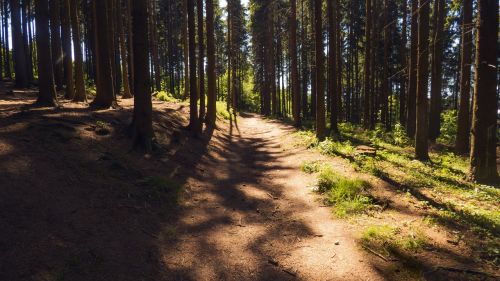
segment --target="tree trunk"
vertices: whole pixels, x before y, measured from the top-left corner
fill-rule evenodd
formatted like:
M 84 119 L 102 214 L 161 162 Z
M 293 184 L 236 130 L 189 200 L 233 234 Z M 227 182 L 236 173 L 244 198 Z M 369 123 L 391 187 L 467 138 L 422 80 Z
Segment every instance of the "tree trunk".
M 65 98 L 70 99 L 74 99 L 75 93 L 73 75 L 72 51 L 71 34 L 70 9 L 70 0 L 61 0 L 63 1 L 61 18 L 62 32 L 63 63 L 64 65 L 64 76 L 66 88 L 65 89 Z
M 402 24 L 401 45 L 400 57 L 402 69 L 403 69 L 401 74 L 400 85 L 399 108 L 399 121 L 401 125 L 406 126 L 407 122 L 406 104 L 406 89 L 408 74 L 409 72 L 407 68 L 408 67 L 407 50 L 407 0 L 403 0 L 402 6 L 403 18 Z
M 420 7 L 418 15 L 418 59 L 417 82 L 416 119 L 415 146 L 415 155 L 416 159 L 423 161 L 429 160 L 428 151 L 428 114 L 427 110 L 428 100 L 427 96 L 428 92 L 428 86 L 429 64 L 428 60 L 429 56 L 429 5 L 429 1 L 425 0 L 419 0 L 419 5 Z
M 97 77 L 97 91 L 95 99 L 91 104 L 93 107 L 102 108 L 108 108 L 112 106 L 114 101 L 114 82 L 112 74 L 111 61 L 111 55 L 109 51 L 109 41 L 112 38 L 108 38 L 109 33 L 109 29 L 107 16 L 108 14 L 109 0 L 94 0 L 94 14 L 96 15 L 95 19 L 96 25 L 95 30 L 100 30 L 96 33 Z
M 150 89 L 148 59 L 148 15 L 148 0 L 132 1 L 132 23 L 134 38 L 133 42 L 135 77 L 134 83 L 135 87 L 134 104 L 133 121 L 132 125 L 133 131 L 133 146 L 136 148 L 142 147 L 148 154 L 152 149 L 152 141 L 154 134 L 152 124 L 152 103 Z
M 384 0 L 383 23 L 383 57 L 382 68 L 380 104 L 381 104 L 381 123 L 384 124 L 386 130 L 389 131 L 390 129 L 388 102 L 388 98 L 390 90 L 389 83 L 390 78 L 389 73 L 389 63 L 390 65 L 389 56 L 390 48 L 389 44 L 391 33 L 390 35 L 389 14 L 389 0 Z
M 337 96 L 339 93 L 337 91 L 337 69 L 336 65 L 337 61 L 336 50 L 337 37 L 340 35 L 336 33 L 337 26 L 336 21 L 335 10 L 338 9 L 338 4 L 337 0 L 331 0 L 327 2 L 328 26 L 329 41 L 328 74 L 328 87 L 330 99 L 330 115 L 331 133 L 335 135 L 339 135 L 338 126 L 338 108 L 339 106 Z
M 460 73 L 460 99 L 458 113 L 456 142 L 455 149 L 457 153 L 464 154 L 469 151 L 470 131 L 470 100 L 471 78 L 472 46 L 473 42 L 472 33 L 473 28 L 472 23 L 473 0 L 464 0 L 463 5 L 463 13 L 461 35 L 461 46 Z
M 365 37 L 365 44 L 364 67 L 364 84 L 363 86 L 364 90 L 363 109 L 364 107 L 363 124 L 365 129 L 368 129 L 370 125 L 370 97 L 372 93 L 370 88 L 371 72 L 370 64 L 371 58 L 371 35 L 370 37 L 372 26 L 371 28 L 372 23 L 371 19 L 372 15 L 371 0 L 366 0 L 366 14 Z
M 316 131 L 316 135 L 319 140 L 323 140 L 325 137 L 325 108 L 324 85 L 324 75 L 323 68 L 324 56 L 323 43 L 322 20 L 322 0 L 315 0 L 315 42 L 316 64 Z
M 197 5 L 198 27 L 198 65 L 199 93 L 200 105 L 199 119 L 200 121 L 199 132 L 201 135 L 203 128 L 203 123 L 205 119 L 205 75 L 204 71 L 205 63 L 204 37 L 203 16 L 203 0 L 197 0 Z
M 497 73 L 498 65 L 497 61 L 498 53 L 498 16 L 499 8 L 497 0 L 478 0 L 477 34 L 476 45 L 475 79 L 474 99 L 472 113 L 473 113 L 472 126 L 471 148 L 470 159 L 471 164 L 470 171 L 470 179 L 477 182 L 485 183 L 494 181 L 498 179 L 496 150 L 497 140 L 497 112 L 498 108 L 497 87 Z
M 5 46 L 4 46 L 6 54 L 5 55 L 5 62 L 4 67 L 5 75 L 8 79 L 12 79 L 11 62 L 11 57 L 9 53 L 10 47 L 10 42 L 8 34 L 9 34 L 8 19 L 9 18 L 8 13 L 8 1 L 3 1 L 3 20 L 4 32 Z
M 182 0 L 183 8 L 182 19 L 182 23 L 183 27 L 181 30 L 181 34 L 183 47 L 184 69 L 184 99 L 187 99 L 190 94 L 189 63 L 189 55 L 188 22 L 188 1 L 192 0 Z
M 62 91 L 64 82 L 63 81 L 64 77 L 63 70 L 63 56 L 61 42 L 61 34 L 60 32 L 61 28 L 60 21 L 61 9 L 60 0 L 50 0 L 50 11 L 51 17 L 50 21 L 51 39 L 51 45 L 53 65 L 54 73 L 54 77 L 57 89 Z
M 49 27 L 49 17 L 48 0 L 35 0 L 36 14 L 36 25 L 37 33 L 36 37 L 38 56 L 39 80 L 39 95 L 36 104 L 40 106 L 57 106 L 57 101 L 51 54 Z
M 297 9 L 296 0 L 291 0 L 291 7 L 289 23 L 290 27 L 290 37 L 289 35 L 290 44 L 291 68 L 291 80 L 292 85 L 291 90 L 292 90 L 293 106 L 293 114 L 294 126 L 299 127 L 300 125 L 300 101 L 299 78 L 298 69 L 297 46 L 297 18 L 296 20 Z
M 82 51 L 80 30 L 79 11 L 79 0 L 71 0 L 71 19 L 72 25 L 74 53 L 75 65 L 75 94 L 73 100 L 76 102 L 87 102 L 84 77 L 83 62 L 83 55 Z
M 207 113 L 206 120 L 207 126 L 214 128 L 216 124 L 216 69 L 215 46 L 215 37 L 214 24 L 215 20 L 214 11 L 214 0 L 206 0 L 206 15 L 207 37 L 207 75 L 208 80 L 207 103 Z
M 158 45 L 159 43 L 157 35 L 158 34 L 157 30 L 156 13 L 156 7 L 154 0 L 149 3 L 151 3 L 151 13 L 150 17 L 151 21 L 151 40 L 152 44 L 151 49 L 152 63 L 153 61 L 154 69 L 155 85 L 156 91 L 161 91 L 161 72 L 159 56 Z
M 23 33 L 23 43 L 25 51 L 26 59 L 26 68 L 27 74 L 26 72 L 28 82 L 32 82 L 34 78 L 33 73 L 33 61 L 32 54 L 30 51 L 31 44 L 30 44 L 28 36 L 30 35 L 28 31 L 29 20 L 28 19 L 29 7 L 28 2 L 30 1 L 23 1 L 21 9 L 22 11 Z
M 434 22 L 432 54 L 431 79 L 431 95 L 429 121 L 429 139 L 434 143 L 440 134 L 442 103 L 441 98 L 442 78 L 442 64 L 444 32 L 444 22 L 446 14 L 445 7 L 445 0 L 435 0 L 434 11 Z
M 195 0 L 187 0 L 188 27 L 189 55 L 189 71 L 190 75 L 189 80 L 190 86 L 190 121 L 189 126 L 192 132 L 196 134 L 199 132 L 199 126 L 197 98 L 197 88 L 196 65 L 196 53 L 195 38 L 196 34 L 195 25 L 195 14 L 194 10 L 195 6 Z
M 414 138 L 416 127 L 416 102 L 417 80 L 417 71 L 418 49 L 418 13 L 419 9 L 418 0 L 411 0 L 411 26 L 410 59 L 410 63 L 408 69 L 409 79 L 409 83 L 407 105 L 407 122 L 406 126 L 407 134 L 410 138 Z
M 119 34 L 120 55 L 121 59 L 122 77 L 124 91 L 122 97 L 122 98 L 127 99 L 132 98 L 130 87 L 129 78 L 129 65 L 128 61 L 129 61 L 127 46 L 125 38 L 124 23 L 124 19 L 125 17 L 122 12 L 123 11 L 122 7 L 119 3 L 118 6 L 119 16 L 117 20 L 117 31 Z
M 21 22 L 20 15 L 20 9 L 19 0 L 10 0 L 11 8 L 11 29 L 12 33 L 13 49 L 12 49 L 14 61 L 15 79 L 15 83 L 16 87 L 21 88 L 27 88 L 29 83 L 26 66 L 26 58 Z

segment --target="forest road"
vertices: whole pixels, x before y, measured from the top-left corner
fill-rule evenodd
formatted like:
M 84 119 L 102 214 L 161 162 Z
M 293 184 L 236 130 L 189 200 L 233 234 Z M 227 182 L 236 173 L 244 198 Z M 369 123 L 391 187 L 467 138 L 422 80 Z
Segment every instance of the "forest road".
M 315 183 L 315 178 L 300 171 L 302 162 L 323 158 L 319 154 L 294 144 L 296 140 L 293 127 L 252 114 L 242 114 L 234 124 L 216 132 L 211 142 L 208 153 L 197 163 L 196 170 L 201 171 L 199 176 L 189 178 L 186 183 L 187 193 L 179 220 L 175 226 L 165 227 L 161 237 L 170 236 L 160 247 L 160 256 L 170 280 L 386 280 L 381 272 L 369 260 L 376 258 L 364 252 L 356 241 L 357 237 L 349 222 L 333 218 L 330 208 L 323 206 L 312 190 Z M 331 163 L 337 168 L 342 169 L 342 163 Z

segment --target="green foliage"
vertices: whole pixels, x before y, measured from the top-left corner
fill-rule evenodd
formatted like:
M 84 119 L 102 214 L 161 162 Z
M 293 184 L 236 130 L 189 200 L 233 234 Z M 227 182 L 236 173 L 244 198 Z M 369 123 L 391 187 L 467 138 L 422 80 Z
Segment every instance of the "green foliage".
M 324 167 L 318 176 L 318 191 L 321 193 L 326 195 L 326 201 L 334 206 L 333 211 L 336 216 L 342 218 L 350 215 L 359 214 L 364 212 L 371 208 L 372 204 L 371 199 L 364 194 L 369 185 L 364 181 L 356 179 L 349 179 L 334 172 L 331 167 Z
M 312 148 L 317 146 L 318 144 L 318 139 L 317 139 L 315 134 L 311 131 L 298 131 L 296 134 L 299 140 L 297 144 L 308 148 Z
M 331 155 L 350 156 L 354 154 L 355 150 L 355 148 L 350 141 L 341 142 L 335 141 L 334 140 L 330 138 L 326 138 L 326 139 L 318 144 L 318 148 L 320 152 L 327 155 Z
M 174 103 L 177 102 L 181 102 L 181 100 L 175 98 L 173 95 L 166 91 L 160 91 L 158 92 L 154 92 L 153 94 L 158 100 L 166 102 L 170 102 Z
M 441 113 L 441 133 L 437 141 L 444 144 L 449 145 L 454 145 L 456 139 L 457 129 L 457 111 L 455 110 L 448 110 Z
M 226 120 L 230 120 L 231 118 L 231 114 L 227 109 L 227 103 L 222 101 L 217 101 L 216 105 L 216 109 L 217 115 L 219 118 Z
M 393 143 L 396 145 L 402 146 L 406 146 L 410 144 L 412 142 L 411 141 L 408 137 L 405 128 L 399 123 L 397 123 L 394 127 L 393 132 L 392 130 Z
M 304 162 L 301 166 L 301 170 L 306 173 L 309 174 L 311 174 L 316 173 L 320 171 L 322 167 L 322 163 L 319 161 L 314 161 L 310 162 Z

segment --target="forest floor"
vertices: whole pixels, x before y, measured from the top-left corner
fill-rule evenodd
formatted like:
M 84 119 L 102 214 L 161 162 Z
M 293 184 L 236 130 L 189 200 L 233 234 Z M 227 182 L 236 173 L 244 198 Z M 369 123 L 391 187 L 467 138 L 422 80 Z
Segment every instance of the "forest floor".
M 132 150 L 127 128 L 131 118 L 132 100 L 120 100 L 120 109 L 90 111 L 86 105 L 62 101 L 60 108 L 32 108 L 37 92 L 31 90 L 8 92 L 9 88 L 0 88 L 0 280 L 290 280 L 496 280 L 497 266 L 474 258 L 473 247 L 455 238 L 452 231 L 442 226 L 425 224 L 426 207 L 388 183 L 354 170 L 344 159 L 324 155 L 303 145 L 294 128 L 276 120 L 267 120 L 257 115 L 243 113 L 234 120 L 219 120 L 217 130 L 207 132 L 201 137 L 192 137 L 183 127 L 187 125 L 188 107 L 184 104 L 154 101 L 154 126 L 158 147 L 151 156 Z M 371 194 L 386 205 L 377 212 L 346 219 L 334 218 L 331 209 L 314 190 L 317 184 L 316 176 L 301 171 L 304 163 L 327 162 L 336 172 L 371 182 Z M 418 228 L 409 243 L 426 244 L 421 247 L 408 247 L 396 257 L 362 241 L 369 225 L 401 225 Z M 417 239 L 420 229 L 426 233 L 425 243 Z M 374 237 L 378 235 L 374 229 L 367 236 Z

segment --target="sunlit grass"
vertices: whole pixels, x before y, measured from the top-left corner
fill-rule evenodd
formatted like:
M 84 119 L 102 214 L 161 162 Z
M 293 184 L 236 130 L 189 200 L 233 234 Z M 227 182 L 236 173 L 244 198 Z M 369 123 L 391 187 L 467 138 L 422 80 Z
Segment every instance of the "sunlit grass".
M 333 213 L 338 217 L 344 218 L 353 215 L 364 213 L 373 207 L 372 200 L 366 195 L 366 191 L 369 186 L 367 182 L 357 179 L 351 179 L 344 176 L 340 175 L 333 171 L 331 167 L 323 167 L 318 176 L 318 192 L 325 195 L 325 201 L 333 206 Z
M 322 154 L 333 156 L 339 156 L 349 161 L 356 170 L 396 183 L 399 188 L 410 189 L 423 196 L 427 196 L 443 209 L 455 213 L 461 218 L 461 222 L 471 226 L 478 226 L 494 233 L 500 233 L 500 213 L 499 209 L 500 195 L 499 189 L 491 186 L 480 185 L 467 181 L 466 177 L 469 169 L 468 158 L 460 156 L 448 151 L 434 150 L 430 152 L 431 161 L 425 163 L 414 159 L 414 149 L 401 126 L 397 126 L 393 132 L 387 132 L 379 127 L 373 131 L 368 131 L 351 124 L 340 124 L 341 137 L 339 141 L 329 138 L 319 143 L 312 131 L 304 131 L 297 133 L 299 144 L 318 150 Z M 376 154 L 372 155 L 356 154 L 357 145 L 367 145 L 376 149 Z

